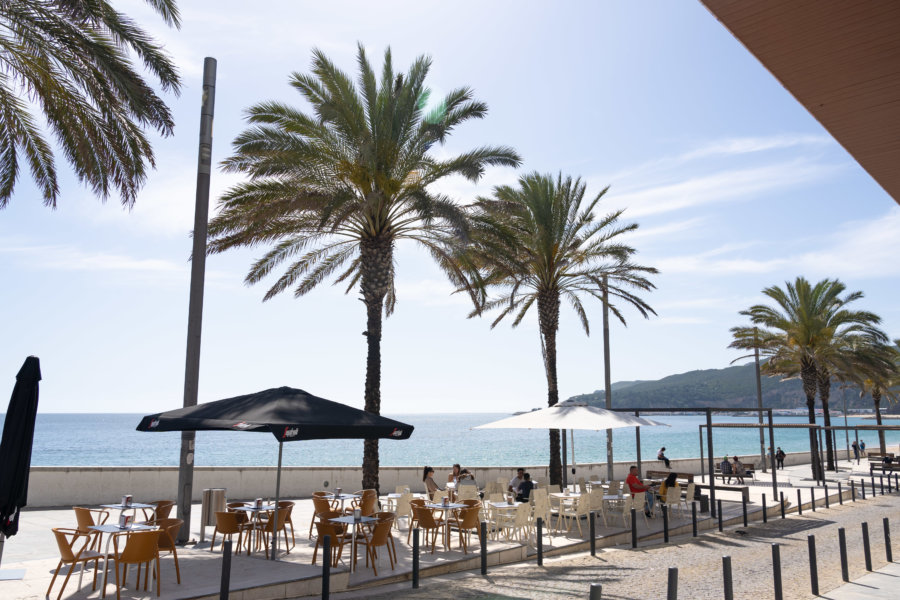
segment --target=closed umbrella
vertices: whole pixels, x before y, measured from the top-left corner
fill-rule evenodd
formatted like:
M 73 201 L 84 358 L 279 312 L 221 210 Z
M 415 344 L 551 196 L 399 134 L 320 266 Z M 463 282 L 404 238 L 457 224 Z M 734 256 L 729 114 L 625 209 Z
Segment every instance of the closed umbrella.
M 276 485 L 276 523 L 280 490 L 283 442 L 288 441 L 332 439 L 406 439 L 411 436 L 414 426 L 312 395 L 301 389 L 280 387 L 249 394 L 145 416 L 137 427 L 138 431 L 156 432 L 222 430 L 271 433 L 279 442 L 278 465 Z M 273 560 L 277 543 L 277 530 L 273 536 Z
M 41 379 L 39 359 L 33 356 L 29 356 L 17 374 L 15 383 L 5 418 L 2 440 L 0 444 L 0 561 L 6 537 L 14 536 L 18 532 L 19 510 L 27 504 L 27 493 L 35 422 L 38 404 L 38 383 Z M 13 578 L 8 572 L 6 575 L 0 575 L 0 579 Z
M 561 429 L 565 438 L 565 430 L 601 430 L 645 426 L 669 426 L 664 423 L 633 415 L 611 411 L 579 402 L 565 402 L 549 407 L 516 415 L 475 427 L 475 429 Z M 574 442 L 573 444 L 573 466 L 574 464 Z

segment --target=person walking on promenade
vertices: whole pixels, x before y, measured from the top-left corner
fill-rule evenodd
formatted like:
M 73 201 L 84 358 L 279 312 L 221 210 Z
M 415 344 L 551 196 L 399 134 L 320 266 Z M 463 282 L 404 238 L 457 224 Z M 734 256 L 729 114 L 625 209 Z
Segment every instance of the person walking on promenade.
M 866 449 L 866 445 L 864 441 L 860 441 L 859 446 L 860 452 L 863 458 L 867 457 Z
M 858 443 L 854 440 L 851 445 L 851 447 L 853 451 L 854 456 L 854 460 L 859 460 L 860 455 L 860 451 Z
M 784 460 L 786 456 L 785 452 L 779 447 L 778 447 L 776 452 L 775 457 L 777 464 L 777 469 L 784 469 Z
M 670 460 L 665 456 L 665 452 L 666 448 L 665 447 L 661 447 L 658 452 L 657 456 L 657 460 L 663 461 L 665 464 L 665 466 L 668 470 L 670 467 Z

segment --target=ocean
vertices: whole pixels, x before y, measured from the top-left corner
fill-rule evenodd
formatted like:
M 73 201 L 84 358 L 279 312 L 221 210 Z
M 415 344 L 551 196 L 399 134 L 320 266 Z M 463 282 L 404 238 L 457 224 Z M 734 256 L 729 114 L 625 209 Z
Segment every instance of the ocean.
M 508 413 L 467 413 L 463 414 L 407 414 L 385 415 L 416 426 L 412 438 L 403 441 L 383 440 L 380 444 L 380 459 L 383 466 L 450 465 L 457 462 L 465 466 L 541 465 L 547 463 L 548 435 L 545 430 L 473 430 L 472 427 L 506 417 Z M 134 430 L 142 416 L 137 414 L 38 414 L 32 460 L 33 466 L 178 466 L 181 433 L 145 433 Z M 202 466 L 274 466 L 277 462 L 277 442 L 270 433 L 224 432 L 197 432 L 195 464 Z M 668 458 L 690 458 L 700 456 L 698 425 L 705 422 L 705 417 L 698 415 L 652 415 L 652 419 L 667 423 L 671 427 L 646 427 L 641 430 L 642 460 L 654 460 L 658 449 L 665 445 Z M 295 466 L 355 466 L 362 463 L 362 440 L 292 441 L 284 445 L 284 464 Z M 717 456 L 734 455 L 759 456 L 759 438 L 757 429 L 714 429 L 714 446 Z M 575 431 L 575 458 L 577 463 L 604 462 L 606 455 L 605 432 Z M 775 444 L 787 452 L 808 450 L 808 434 L 803 429 L 775 429 Z M 614 430 L 614 456 L 617 461 L 635 460 L 636 456 L 634 429 Z M 715 422 L 755 423 L 757 418 L 716 415 Z M 878 446 L 877 433 L 867 432 L 859 437 L 871 448 Z M 806 417 L 776 417 L 777 423 L 806 423 Z M 887 432 L 887 443 L 896 446 L 900 441 L 900 432 Z M 874 424 L 874 420 L 848 418 L 848 424 Z M 844 433 L 838 433 L 838 448 L 845 448 Z M 833 417 L 833 425 L 843 425 L 843 418 Z

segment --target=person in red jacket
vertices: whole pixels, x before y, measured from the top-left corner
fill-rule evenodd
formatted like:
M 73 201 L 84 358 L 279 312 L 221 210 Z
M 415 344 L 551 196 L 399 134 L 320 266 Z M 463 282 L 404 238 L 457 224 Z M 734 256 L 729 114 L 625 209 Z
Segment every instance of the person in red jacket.
M 646 500 L 645 513 L 647 517 L 652 516 L 651 513 L 655 496 L 652 486 L 644 485 L 638 477 L 638 471 L 636 466 L 631 466 L 627 477 L 626 482 L 632 495 L 642 492 L 648 492 L 646 495 Z

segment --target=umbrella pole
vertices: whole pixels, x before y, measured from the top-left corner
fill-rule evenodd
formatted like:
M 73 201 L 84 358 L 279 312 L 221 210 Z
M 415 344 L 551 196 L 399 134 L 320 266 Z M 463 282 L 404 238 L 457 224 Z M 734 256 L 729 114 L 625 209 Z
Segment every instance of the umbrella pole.
M 273 518 L 273 534 L 271 560 L 275 560 L 278 541 L 278 534 L 279 530 L 277 526 L 278 522 L 279 505 L 280 497 L 280 491 L 282 464 L 283 446 L 283 442 L 279 440 L 278 464 L 276 481 L 275 508 Z
M 568 469 L 567 460 L 567 444 L 566 431 L 567 430 L 563 429 L 561 438 L 562 444 L 562 480 L 563 492 L 567 489 L 568 485 L 567 480 L 567 473 Z

